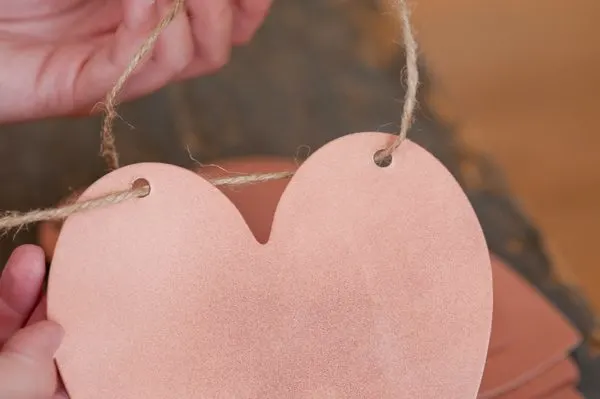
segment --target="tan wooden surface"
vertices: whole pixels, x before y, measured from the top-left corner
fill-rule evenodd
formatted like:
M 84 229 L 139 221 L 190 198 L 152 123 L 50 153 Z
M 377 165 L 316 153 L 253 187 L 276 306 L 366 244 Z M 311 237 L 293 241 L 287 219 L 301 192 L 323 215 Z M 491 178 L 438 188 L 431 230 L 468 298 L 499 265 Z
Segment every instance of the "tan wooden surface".
M 550 252 L 563 276 L 572 279 L 581 285 L 598 310 L 600 306 L 600 266 L 597 240 L 600 233 L 600 0 L 543 0 L 533 1 L 511 0 L 412 0 L 416 27 L 423 54 L 434 80 L 432 99 L 438 111 L 454 124 L 467 145 L 488 153 L 504 171 L 515 195 L 543 232 Z

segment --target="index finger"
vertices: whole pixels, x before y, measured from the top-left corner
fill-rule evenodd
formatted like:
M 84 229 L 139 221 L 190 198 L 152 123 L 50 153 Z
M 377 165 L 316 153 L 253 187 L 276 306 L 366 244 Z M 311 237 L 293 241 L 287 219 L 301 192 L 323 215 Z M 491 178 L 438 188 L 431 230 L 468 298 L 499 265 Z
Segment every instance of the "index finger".
M 13 252 L 0 279 L 0 346 L 19 329 L 26 322 L 39 299 L 45 274 L 45 261 L 42 249 L 31 245 L 26 245 L 18 248 Z

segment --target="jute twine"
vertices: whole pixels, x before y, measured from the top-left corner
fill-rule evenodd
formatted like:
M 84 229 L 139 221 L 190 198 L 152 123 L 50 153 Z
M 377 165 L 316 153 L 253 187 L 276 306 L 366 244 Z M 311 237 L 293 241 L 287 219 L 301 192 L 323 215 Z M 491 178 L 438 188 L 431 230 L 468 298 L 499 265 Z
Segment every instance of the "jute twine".
M 119 96 L 128 80 L 133 73 L 141 64 L 147 54 L 151 52 L 161 34 L 164 30 L 184 7 L 185 0 L 174 0 L 173 4 L 167 13 L 133 57 L 126 69 L 106 96 L 105 103 L 105 115 L 102 126 L 101 135 L 101 153 L 110 171 L 114 170 L 119 168 L 119 158 L 113 129 L 114 121 L 118 115 L 116 111 Z M 404 102 L 400 129 L 394 140 L 376 154 L 375 162 L 386 163 L 406 138 L 413 121 L 414 113 L 417 103 L 417 92 L 419 84 L 419 74 L 417 60 L 417 45 L 411 25 L 411 15 L 407 0 L 389 0 L 394 2 L 394 6 L 398 11 L 401 22 L 406 58 L 406 92 Z M 14 211 L 5 212 L 0 219 L 0 232 L 6 232 L 11 229 L 20 229 L 27 225 L 43 221 L 61 221 L 74 214 L 121 203 L 132 199 L 144 197 L 150 193 L 150 186 L 144 185 L 140 187 L 132 187 L 95 198 L 68 204 L 54 208 L 33 210 L 25 213 Z M 236 186 L 290 178 L 294 172 L 284 171 L 275 173 L 240 175 L 210 180 L 216 186 Z

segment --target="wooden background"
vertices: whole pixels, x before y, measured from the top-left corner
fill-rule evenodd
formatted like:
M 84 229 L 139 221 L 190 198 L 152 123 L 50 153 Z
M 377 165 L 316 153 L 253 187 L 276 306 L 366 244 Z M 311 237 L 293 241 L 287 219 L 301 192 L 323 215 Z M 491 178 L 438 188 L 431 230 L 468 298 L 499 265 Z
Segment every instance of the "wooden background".
M 467 145 L 491 155 L 504 172 L 515 196 L 541 229 L 554 260 L 564 276 L 580 283 L 599 310 L 600 308 L 600 258 L 596 247 L 600 234 L 600 84 L 600 0 L 543 0 L 533 1 L 511 0 L 412 0 L 415 23 L 423 54 L 433 79 L 431 98 L 436 110 L 452 123 Z

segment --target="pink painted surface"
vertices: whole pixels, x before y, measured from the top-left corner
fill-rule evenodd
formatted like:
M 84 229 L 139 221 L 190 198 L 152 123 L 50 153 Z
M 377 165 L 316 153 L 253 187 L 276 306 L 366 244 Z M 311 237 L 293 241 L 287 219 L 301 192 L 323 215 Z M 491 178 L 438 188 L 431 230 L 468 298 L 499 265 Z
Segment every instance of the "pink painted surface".
M 217 189 L 193 172 L 162 164 L 139 164 L 125 167 L 97 181 L 81 198 L 86 198 L 125 188 L 140 176 L 149 180 L 153 189 L 148 197 L 74 216 L 65 223 L 55 251 L 49 285 L 49 317 L 64 325 L 66 337 L 56 359 L 72 399 L 258 398 L 476 398 L 481 379 L 490 335 L 492 296 L 490 260 L 478 221 L 459 185 L 436 159 L 412 142 L 404 142 L 388 168 L 380 168 L 372 161 L 373 153 L 387 143 L 391 136 L 378 133 L 359 133 L 336 140 L 311 155 L 287 186 L 276 211 L 269 242 L 258 244 L 236 206 Z
M 576 387 L 568 386 L 561 389 L 551 393 L 544 397 L 544 399 L 585 399 L 582 394 L 578 391 Z
M 564 361 L 571 350 L 579 344 L 581 338 L 574 327 L 540 294 L 513 271 L 496 259 L 492 259 L 493 284 L 494 288 L 494 314 L 490 346 L 502 348 L 489 353 L 481 387 L 480 398 L 491 398 L 523 385 L 545 373 L 554 366 Z M 496 342 L 504 344 L 497 346 Z
M 280 199 L 291 179 L 284 179 L 243 186 L 219 186 L 219 188 L 236 207 L 247 223 L 249 228 L 260 243 L 266 243 L 269 237 L 275 212 Z M 250 156 L 221 160 L 216 164 L 198 168 L 195 172 L 207 179 L 211 179 L 228 176 L 259 173 L 270 173 L 286 171 L 296 171 L 298 167 L 297 163 L 290 159 L 271 156 Z
M 554 397 L 555 393 L 569 389 L 576 390 L 579 379 L 579 372 L 576 365 L 569 359 L 565 359 L 551 367 L 545 372 L 530 380 L 525 384 L 516 389 L 501 395 L 494 397 L 497 399 L 520 399 L 543 398 L 550 396 Z

